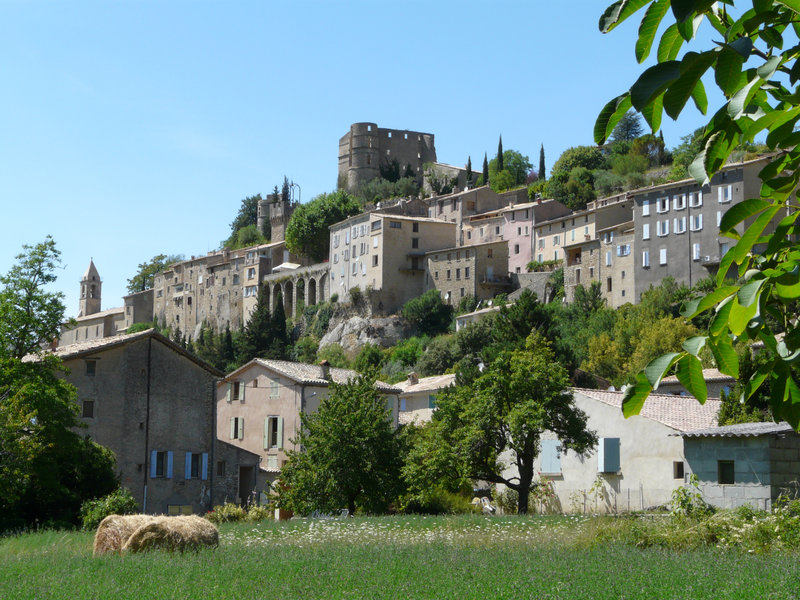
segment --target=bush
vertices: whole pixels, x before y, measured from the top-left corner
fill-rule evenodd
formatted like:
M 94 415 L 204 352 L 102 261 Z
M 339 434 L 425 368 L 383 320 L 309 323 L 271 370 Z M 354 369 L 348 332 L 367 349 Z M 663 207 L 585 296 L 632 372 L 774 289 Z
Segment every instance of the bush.
M 472 498 L 463 493 L 454 493 L 440 488 L 436 488 L 426 493 L 424 498 L 416 497 L 406 499 L 402 504 L 402 511 L 409 514 L 428 514 L 432 515 L 451 514 L 479 514 L 483 511 L 481 506 L 472 504 Z
M 349 289 L 350 302 L 354 305 L 360 304 L 363 298 L 363 294 L 359 286 L 355 286 Z
M 418 297 L 408 301 L 403 306 L 401 312 L 403 318 L 422 333 L 433 336 L 448 331 L 453 317 L 453 307 L 444 303 L 439 292 L 433 288 Z
M 518 510 L 518 505 L 519 495 L 517 491 L 510 488 L 506 488 L 496 496 L 496 504 L 501 508 L 504 514 L 517 514 Z
M 122 515 L 131 514 L 135 514 L 139 512 L 139 506 L 129 490 L 125 488 L 118 488 L 117 490 L 101 498 L 92 500 L 85 501 L 81 506 L 80 511 L 80 516 L 83 528 L 89 530 L 96 529 L 105 517 L 114 514 Z
M 268 506 L 263 506 L 254 504 L 249 507 L 246 516 L 246 520 L 249 522 L 259 522 L 265 520 L 271 520 L 273 517 L 273 510 Z
M 205 515 L 205 518 L 215 524 L 230 522 L 239 522 L 244 520 L 247 516 L 247 511 L 242 507 L 237 504 L 226 502 L 225 504 L 215 506 L 213 510 Z
M 318 349 L 317 358 L 320 361 L 327 360 L 332 367 L 343 368 L 349 368 L 349 361 L 341 345 L 334 343 L 330 343 Z
M 330 297 L 330 301 L 331 303 L 335 303 L 337 302 L 339 298 L 338 293 L 332 293 Z

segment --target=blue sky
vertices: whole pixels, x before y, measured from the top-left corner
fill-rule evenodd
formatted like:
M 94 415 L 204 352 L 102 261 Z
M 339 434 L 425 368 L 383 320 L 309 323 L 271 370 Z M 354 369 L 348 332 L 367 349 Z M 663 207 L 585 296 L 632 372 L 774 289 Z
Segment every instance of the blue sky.
M 4 225 L 0 243 L 0 273 L 7 272 L 24 243 L 35 243 L 52 234 L 62 253 L 63 267 L 55 288 L 65 292 L 68 316 L 77 314 L 79 281 L 92 256 L 103 280 L 103 308 L 118 306 L 137 265 L 160 253 L 195 255 L 219 248 L 244 196 L 269 193 L 286 175 L 301 186 L 303 202 L 336 186 L 338 141 L 353 122 L 368 121 L 386 127 L 434 133 L 439 161 L 463 166 L 470 155 L 477 169 L 486 151 L 491 159 L 501 133 L 505 149 L 518 149 L 537 165 L 540 144 L 544 144 L 548 170 L 566 147 L 592 143 L 592 126 L 602 105 L 631 85 L 642 69 L 632 53 L 639 19 L 603 36 L 596 23 L 608 1 L 575 0 L 571 2 L 345 2 L 319 1 L 269 2 L 153 2 L 0 0 L 0 199 Z M 663 130 L 669 148 L 705 120 L 691 107 L 677 124 L 665 118 Z

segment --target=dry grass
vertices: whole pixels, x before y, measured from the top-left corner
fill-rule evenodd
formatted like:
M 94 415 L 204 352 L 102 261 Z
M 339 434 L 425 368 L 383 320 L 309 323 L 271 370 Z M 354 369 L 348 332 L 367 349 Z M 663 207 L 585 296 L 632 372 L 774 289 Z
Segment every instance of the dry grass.
M 120 553 L 124 545 L 135 531 L 140 527 L 152 521 L 155 517 L 148 515 L 136 514 L 138 515 L 110 515 L 103 519 L 100 524 L 95 535 L 93 552 L 95 556 L 111 552 Z
M 204 518 L 194 515 L 188 516 L 164 517 L 155 517 L 150 521 L 136 529 L 122 547 L 122 553 L 129 552 L 133 553 L 156 549 L 163 549 L 174 551 L 196 550 L 204 546 L 217 547 L 219 542 L 219 535 L 217 527 Z

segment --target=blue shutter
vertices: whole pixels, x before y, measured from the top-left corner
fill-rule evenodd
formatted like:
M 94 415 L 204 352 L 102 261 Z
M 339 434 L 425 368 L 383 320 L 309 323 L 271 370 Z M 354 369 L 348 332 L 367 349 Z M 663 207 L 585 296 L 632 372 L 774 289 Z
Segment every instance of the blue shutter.
M 561 444 L 559 440 L 555 439 L 546 439 L 541 441 L 541 472 L 545 474 L 557 474 L 561 473 L 561 466 L 560 462 L 561 456 L 560 452 L 561 448 Z
M 173 452 L 168 450 L 167 455 L 167 466 L 166 477 L 168 478 L 172 478 L 173 474 Z
M 187 480 L 191 479 L 191 472 L 192 452 L 185 452 L 185 479 Z
M 598 453 L 598 471 L 604 473 L 617 473 L 620 469 L 620 438 L 602 438 L 599 440 Z
M 201 480 L 207 480 L 208 476 L 208 453 L 202 453 L 201 472 Z
M 429 395 L 429 408 L 431 409 L 435 408 L 436 404 L 436 399 L 435 395 Z
M 150 458 L 150 477 L 155 479 L 157 471 L 157 463 L 156 465 L 157 457 L 157 450 L 152 450 Z

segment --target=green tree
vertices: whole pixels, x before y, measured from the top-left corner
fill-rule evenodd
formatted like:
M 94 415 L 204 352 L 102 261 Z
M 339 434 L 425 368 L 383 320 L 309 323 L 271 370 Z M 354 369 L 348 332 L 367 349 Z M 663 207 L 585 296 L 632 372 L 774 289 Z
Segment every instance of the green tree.
M 641 124 L 640 117 L 636 112 L 631 110 L 624 114 L 610 135 L 610 139 L 614 141 L 624 141 L 631 142 L 643 134 L 643 129 Z
M 341 345 L 337 343 L 331 343 L 321 347 L 320 347 L 317 353 L 317 357 L 319 361 L 327 360 L 332 367 L 343 368 L 349 368 L 349 361 Z
M 329 194 L 322 194 L 312 199 L 309 203 L 300 205 L 295 208 L 286 230 L 286 246 L 290 251 L 307 256 L 313 260 L 319 262 L 327 258 L 329 250 L 329 227 L 334 224 L 360 212 L 360 207 L 358 203 L 353 197 L 343 190 L 338 190 Z
M 466 167 L 465 179 L 468 186 L 471 185 L 473 175 L 472 168 L 471 160 L 471 156 L 468 156 L 468 161 Z
M 330 395 L 321 400 L 319 408 L 315 413 L 301 413 L 301 428 L 295 443 L 302 451 L 288 450 L 288 461 L 281 473 L 282 486 L 279 501 L 281 505 L 301 514 L 307 514 L 316 510 L 333 512 L 346 506 L 352 515 L 357 509 L 374 514 L 383 513 L 401 492 L 400 471 L 402 463 L 400 443 L 387 408 L 387 400 L 376 388 L 372 379 L 361 376 L 345 384 L 330 383 Z
M 504 162 L 504 155 L 502 143 L 502 136 L 500 136 L 499 139 L 497 155 L 495 159 L 496 163 L 496 171 L 499 172 L 503 171 L 505 167 Z M 490 171 L 490 177 L 491 175 L 491 170 Z M 491 164 L 489 168 L 491 169 Z
M 506 189 L 526 183 L 528 175 L 532 168 L 529 158 L 514 150 L 508 150 L 504 152 L 504 157 L 503 161 L 499 161 L 495 157 L 489 164 L 489 179 L 494 190 L 494 179 L 499 176 L 502 176 L 503 172 L 507 173 L 506 179 L 509 183 Z M 502 169 L 500 163 L 502 162 Z
M 176 262 L 180 262 L 184 259 L 183 255 L 170 255 L 160 254 L 155 256 L 148 261 L 138 265 L 136 274 L 132 278 L 128 279 L 127 291 L 131 294 L 147 290 L 153 288 L 154 278 L 155 274 L 164 270 L 170 265 Z
M 580 310 L 586 314 L 591 314 L 606 306 L 606 301 L 602 293 L 602 286 L 598 280 L 592 281 L 588 289 L 581 284 L 576 287 L 574 295 L 574 303 Z
M 263 358 L 284 359 L 286 354 L 287 339 L 285 315 L 283 311 L 282 300 L 279 293 L 276 299 L 276 306 L 275 313 L 271 314 L 269 307 L 269 292 L 268 287 L 260 284 L 256 306 L 238 340 L 237 357 L 239 364 L 243 364 L 257 357 Z
M 358 372 L 365 375 L 379 370 L 384 361 L 384 356 L 379 347 L 370 343 L 366 343 L 361 349 L 354 360 L 353 367 Z
M 426 472 L 421 481 L 409 481 L 412 486 L 429 485 L 457 474 L 456 480 L 477 479 L 505 485 L 519 493 L 518 512 L 527 514 L 529 495 L 534 483 L 534 461 L 539 451 L 541 435 L 547 430 L 557 434 L 564 448 L 583 454 L 596 446 L 596 435 L 587 429 L 587 416 L 574 405 L 567 371 L 558 364 L 548 342 L 535 331 L 528 337 L 524 349 L 503 352 L 469 384 L 445 389 L 437 397 L 437 409 L 434 413 L 432 430 L 433 448 L 440 448 L 427 457 L 419 457 Z M 507 466 L 515 465 L 514 473 L 510 475 Z M 505 462 L 503 455 L 510 455 L 510 462 Z M 450 457 L 441 456 L 442 452 L 450 453 Z
M 699 354 L 705 347 L 711 351 L 721 372 L 739 378 L 740 362 L 734 343 L 760 340 L 771 353 L 772 360 L 758 368 L 744 385 L 741 398 L 745 401 L 769 380 L 773 417 L 786 420 L 800 430 L 800 331 L 797 326 L 797 300 L 800 296 L 800 258 L 795 241 L 800 231 L 797 220 L 800 215 L 795 195 L 800 179 L 800 154 L 796 151 L 800 104 L 794 91 L 796 61 L 800 47 L 792 42 L 784 46 L 784 34 L 800 26 L 800 5 L 782 1 L 754 1 L 741 11 L 713 2 L 665 0 L 639 1 L 621 0 L 611 5 L 600 18 L 600 31 L 607 32 L 646 6 L 635 49 L 638 62 L 646 60 L 660 26 L 671 6 L 671 23 L 662 33 L 656 64 L 645 70 L 629 90 L 610 101 L 601 112 L 595 125 L 595 142 L 602 143 L 630 107 L 640 112 L 654 131 L 659 129 L 663 113 L 676 120 L 690 98 L 703 114 L 708 106 L 703 76 L 710 71 L 726 100 L 704 128 L 700 152 L 688 167 L 689 175 L 706 184 L 733 153 L 766 131 L 768 147 L 775 153 L 761 173 L 760 196 L 731 206 L 720 222 L 720 233 L 737 241 L 721 260 L 715 290 L 686 304 L 683 315 L 691 319 L 707 312 L 712 315 L 707 335 L 694 336 L 684 341 L 682 351 L 662 355 L 651 362 L 626 391 L 622 411 L 627 415 L 638 413 L 650 391 L 657 388 L 663 376 L 673 370 L 680 381 L 701 403 L 708 397 Z M 715 42 L 712 48 L 680 54 L 685 43 L 693 41 L 705 25 L 714 30 Z M 728 286 L 725 279 L 730 269 L 736 269 L 744 281 Z M 765 235 L 769 224 L 778 221 L 777 229 Z
M 402 317 L 412 325 L 418 329 L 420 333 L 433 336 L 445 332 L 449 329 L 453 316 L 453 307 L 444 303 L 439 292 L 435 290 L 429 290 L 422 295 L 405 303 L 401 310 Z
M 489 181 L 489 164 L 487 158 L 487 154 L 485 153 L 482 169 L 482 180 L 480 183 L 483 185 L 488 185 Z
M 538 179 L 541 181 L 546 181 L 545 154 L 543 144 L 540 147 L 539 162 Z
M 578 146 L 569 148 L 562 153 L 552 168 L 552 176 L 558 173 L 569 174 L 576 167 L 583 167 L 589 170 L 601 169 L 607 166 L 605 157 L 600 149 L 594 146 Z

